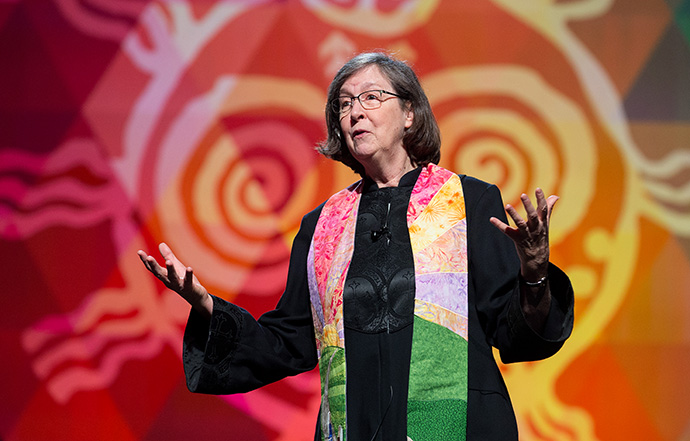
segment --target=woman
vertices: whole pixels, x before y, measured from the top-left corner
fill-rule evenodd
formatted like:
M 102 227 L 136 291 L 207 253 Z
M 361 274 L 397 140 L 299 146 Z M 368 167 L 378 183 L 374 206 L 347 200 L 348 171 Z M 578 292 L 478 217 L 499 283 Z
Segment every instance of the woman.
M 459 176 L 435 165 L 441 155 L 439 130 L 426 97 L 413 71 L 404 63 L 379 53 L 358 55 L 343 66 L 329 87 L 326 115 L 328 138 L 319 151 L 355 169 L 364 179 L 339 192 L 304 218 L 293 245 L 286 288 L 276 308 L 255 321 L 245 310 L 210 295 L 164 243 L 160 247 L 166 268 L 157 264 L 155 258 L 139 250 L 139 256 L 150 271 L 193 305 L 184 337 L 184 362 L 188 387 L 195 392 L 224 394 L 249 391 L 289 375 L 307 371 L 320 364 L 322 400 L 315 439 L 381 440 L 517 440 L 517 426 L 508 394 L 490 346 L 498 348 L 504 362 L 535 360 L 554 355 L 572 331 L 573 293 L 567 276 L 549 262 L 548 223 L 557 196 L 546 198 L 541 190 L 536 190 L 536 208 L 525 194 L 521 197 L 528 217 L 524 221 L 510 205 L 505 207 L 517 227 L 508 226 L 498 188 L 463 174 Z

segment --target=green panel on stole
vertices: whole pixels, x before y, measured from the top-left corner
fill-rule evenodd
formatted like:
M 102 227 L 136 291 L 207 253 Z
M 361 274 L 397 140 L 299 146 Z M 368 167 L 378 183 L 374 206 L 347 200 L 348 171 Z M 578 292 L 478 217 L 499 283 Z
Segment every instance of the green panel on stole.
M 465 339 L 444 327 L 415 316 L 411 360 L 408 402 L 408 435 L 413 441 L 466 440 L 467 378 L 467 352 L 468 344 Z
M 322 401 L 326 396 L 328 403 L 326 408 L 329 415 L 325 417 L 332 422 L 333 426 L 336 430 L 341 427 L 345 430 L 346 422 L 346 383 L 345 352 L 343 348 L 332 346 L 328 346 L 322 350 L 319 366 L 321 377 L 321 381 Z M 328 378 L 328 384 L 325 384 L 325 378 Z M 322 406 L 322 412 L 325 410 Z

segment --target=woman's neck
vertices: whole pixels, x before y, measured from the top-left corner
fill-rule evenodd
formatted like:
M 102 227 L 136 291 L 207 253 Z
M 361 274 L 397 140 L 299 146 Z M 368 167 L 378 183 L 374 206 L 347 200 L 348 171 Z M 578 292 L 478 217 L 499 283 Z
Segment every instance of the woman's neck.
M 410 171 L 417 167 L 406 157 L 406 159 L 402 164 L 379 167 L 365 167 L 367 176 L 377 184 L 378 188 L 391 187 L 397 187 L 401 178 Z

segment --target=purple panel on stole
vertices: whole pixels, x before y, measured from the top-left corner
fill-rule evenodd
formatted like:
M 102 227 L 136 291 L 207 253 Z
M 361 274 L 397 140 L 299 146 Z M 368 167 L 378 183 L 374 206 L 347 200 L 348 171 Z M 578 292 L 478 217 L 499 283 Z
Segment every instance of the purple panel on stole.
M 467 272 L 460 273 L 439 273 L 416 275 L 416 298 L 437 305 L 461 315 L 467 318 L 467 301 L 464 297 L 467 290 Z

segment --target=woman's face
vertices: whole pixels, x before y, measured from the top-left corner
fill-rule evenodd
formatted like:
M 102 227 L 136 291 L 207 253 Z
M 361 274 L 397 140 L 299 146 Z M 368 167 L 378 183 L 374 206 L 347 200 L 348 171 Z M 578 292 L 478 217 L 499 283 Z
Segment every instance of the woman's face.
M 340 126 L 348 148 L 356 160 L 363 164 L 366 168 L 373 161 L 382 164 L 407 156 L 402 142 L 405 129 L 412 125 L 413 117 L 413 109 L 404 109 L 401 105 L 400 99 L 392 95 L 384 94 L 380 108 L 369 110 L 363 108 L 358 100 L 354 100 L 350 113 L 340 118 Z M 375 64 L 360 70 L 347 79 L 341 88 L 339 96 L 353 97 L 369 90 L 384 90 L 395 93 L 391 84 Z

